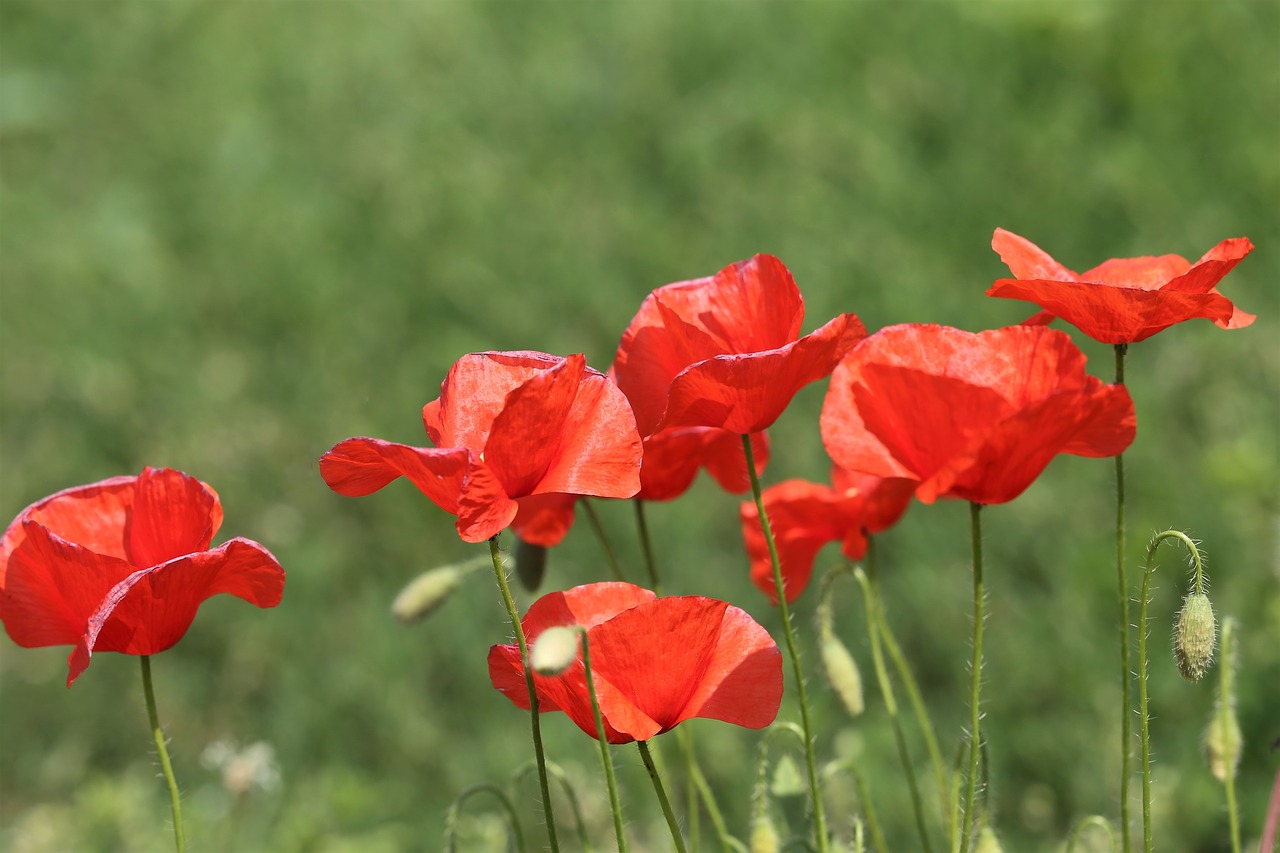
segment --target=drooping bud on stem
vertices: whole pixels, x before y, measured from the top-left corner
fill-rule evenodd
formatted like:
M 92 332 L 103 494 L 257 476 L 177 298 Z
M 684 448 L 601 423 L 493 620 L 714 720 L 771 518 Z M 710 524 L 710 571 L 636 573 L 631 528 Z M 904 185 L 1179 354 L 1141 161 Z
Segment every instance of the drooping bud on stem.
M 851 716 L 859 716 L 865 709 L 862 680 L 858 666 L 850 651 L 835 633 L 830 597 L 831 583 L 823 582 L 822 596 L 817 609 L 821 658 L 825 674 L 831 687 Z
M 1189 681 L 1198 681 L 1205 673 L 1212 661 L 1216 646 L 1217 632 L 1216 620 L 1209 597 L 1203 592 L 1197 591 L 1187 596 L 1177 617 L 1174 633 L 1174 653 L 1180 674 Z
M 406 624 L 420 621 L 433 613 L 446 602 L 467 575 L 478 567 L 489 565 L 491 559 L 486 555 L 465 562 L 436 567 L 421 574 L 403 588 L 391 606 L 392 615 L 398 620 Z

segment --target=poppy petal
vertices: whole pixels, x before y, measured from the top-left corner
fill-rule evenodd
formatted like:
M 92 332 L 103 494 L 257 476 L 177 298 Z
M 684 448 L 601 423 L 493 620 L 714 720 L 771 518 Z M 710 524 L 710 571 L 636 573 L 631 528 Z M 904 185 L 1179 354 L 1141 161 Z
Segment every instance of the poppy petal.
M 10 637 L 20 646 L 30 648 L 54 645 L 72 645 L 79 642 L 89 618 L 112 587 L 135 572 L 136 568 L 120 557 L 98 553 L 67 541 L 38 522 L 29 519 L 21 522 L 23 533 L 20 543 L 9 555 L 6 585 L 0 598 L 0 616 Z
M 136 476 L 121 476 L 61 491 L 34 503 L 24 509 L 7 528 L 0 540 L 0 593 L 5 589 L 7 567 L 10 556 L 25 541 L 24 522 L 34 521 L 66 540 L 78 543 L 95 552 L 127 561 L 125 541 L 126 520 L 132 508 Z
M 133 507 L 126 526 L 127 548 L 130 561 L 135 567 L 143 568 L 157 565 L 180 556 L 206 550 L 221 523 L 222 513 L 217 494 L 204 483 L 179 471 L 146 467 L 137 479 Z
M 259 543 L 237 537 L 212 550 L 179 557 L 162 564 L 134 572 L 111 588 L 82 627 L 83 633 L 69 657 L 68 687 L 86 669 L 95 650 L 120 652 L 133 655 L 152 655 L 170 648 L 183 637 L 193 621 L 200 604 L 211 596 L 226 592 L 261 608 L 275 607 L 282 598 L 285 574 L 275 557 Z
M 695 690 L 676 722 L 694 718 L 709 718 L 752 729 L 765 728 L 776 719 L 783 692 L 782 653 L 767 631 L 740 608 L 728 605 L 723 612 L 714 649 Z
M 843 539 L 848 531 L 848 518 L 841 510 L 842 498 L 828 486 L 794 478 L 769 487 L 762 495 L 775 538 L 785 594 L 789 603 L 795 601 L 809 584 L 816 555 L 826 544 Z M 754 500 L 740 504 L 740 517 L 745 545 L 751 564 L 751 580 L 776 606 L 777 598 L 770 554 Z
M 700 468 L 704 467 L 723 489 L 731 493 L 739 494 L 751 488 L 740 434 L 711 427 L 681 427 L 658 432 L 644 440 L 644 456 L 641 471 L 641 488 L 635 498 L 649 501 L 668 501 L 682 495 L 692 484 Z M 768 463 L 769 449 L 767 433 L 752 433 L 752 446 L 758 475 L 763 473 Z
M 548 354 L 526 351 L 484 352 L 465 355 L 451 367 L 441 387 L 441 394 L 438 400 L 426 405 L 423 412 L 424 425 L 437 447 L 466 447 L 478 452 L 486 447 L 490 430 L 506 402 L 508 394 L 540 373 L 561 366 L 565 360 Z
M 560 436 L 585 370 L 585 357 L 579 354 L 531 376 L 507 394 L 484 445 L 485 460 L 498 477 L 509 495 L 521 496 L 533 493 L 557 454 Z
M 1013 273 L 1016 278 L 1027 279 L 1073 280 L 1079 278 L 1076 274 L 1060 264 L 1047 253 L 1025 238 L 1001 228 L 995 228 L 991 246 Z
M 865 328 L 855 315 L 844 313 L 811 334 L 781 348 L 765 352 L 722 356 L 690 366 L 674 379 L 668 391 L 668 403 L 660 427 L 692 426 L 696 425 L 718 427 L 740 434 L 762 431 L 773 423 L 802 387 L 829 375 L 843 356 L 867 335 Z
M 322 476 L 332 490 L 347 497 L 359 497 L 374 493 L 401 476 L 408 478 L 427 497 L 447 512 L 456 514 L 467 471 L 471 461 L 471 451 L 465 448 L 419 448 L 368 437 L 355 437 L 340 442 L 323 455 L 319 463 Z
M 533 545 L 549 548 L 559 544 L 573 524 L 575 515 L 575 505 L 579 496 L 575 494 L 547 493 L 517 499 L 518 511 L 510 525 L 522 541 Z

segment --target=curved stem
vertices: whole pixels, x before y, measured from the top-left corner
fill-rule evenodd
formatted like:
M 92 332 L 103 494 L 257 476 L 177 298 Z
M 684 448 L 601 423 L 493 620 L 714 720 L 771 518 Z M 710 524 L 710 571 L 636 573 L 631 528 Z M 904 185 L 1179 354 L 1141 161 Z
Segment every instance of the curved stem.
M 970 701 L 971 706 L 969 755 L 965 802 L 960 836 L 962 853 L 967 853 L 975 823 L 975 806 L 981 736 L 980 725 L 980 699 L 984 605 L 983 568 L 981 538 L 980 504 L 971 501 L 970 507 L 972 548 L 973 552 L 973 646 L 971 666 Z
M 517 851 L 524 853 L 526 848 L 516 811 L 510 799 L 502 789 L 491 783 L 478 783 L 465 789 L 456 796 L 446 815 L 445 822 L 445 852 L 452 853 L 456 850 L 457 840 L 457 820 L 462 806 L 466 800 L 475 794 L 483 792 L 492 794 L 499 800 L 506 814 Z
M 878 597 L 875 583 L 870 574 L 873 570 L 874 558 L 868 548 L 867 557 L 868 572 L 855 571 L 855 575 L 862 589 L 874 668 L 877 678 L 893 728 L 900 762 L 906 776 L 917 828 L 923 850 L 931 853 L 932 849 L 927 830 L 922 799 L 909 752 L 892 685 L 881 648 L 881 639 L 878 621 Z
M 164 736 L 160 726 L 152 682 L 149 656 L 141 655 L 140 660 L 144 693 L 152 734 L 170 795 L 174 828 L 175 842 L 177 853 L 183 853 L 186 849 L 179 790 L 168 753 Z
M 1120 654 L 1122 691 L 1120 820 L 1122 853 L 1130 853 L 1129 788 L 1131 777 L 1132 726 L 1131 717 L 1132 700 L 1131 687 L 1129 592 L 1125 556 L 1126 547 L 1125 498 L 1125 479 L 1123 454 L 1116 454 L 1115 459 L 1116 501 L 1116 561 L 1120 615 Z M 1115 385 L 1124 385 L 1124 362 L 1128 344 L 1116 344 L 1115 349 Z
M 516 636 L 529 697 L 532 735 L 538 772 L 544 815 L 550 846 L 555 853 L 559 851 L 540 727 L 539 703 L 529 660 L 528 646 L 519 615 L 508 584 L 496 535 L 489 540 L 491 558 L 499 588 Z
M 1141 733 L 1143 848 L 1146 853 L 1152 853 L 1150 750 L 1148 693 L 1147 614 L 1150 596 L 1150 581 L 1155 569 L 1154 556 L 1159 544 L 1167 539 L 1174 539 L 1182 542 L 1192 556 L 1197 577 L 1202 573 L 1202 560 L 1198 547 L 1186 534 L 1175 530 L 1166 530 L 1154 536 L 1147 547 L 1139 606 L 1138 629 L 1138 658 L 1139 710 Z
M 581 641 L 585 680 L 596 726 L 598 740 L 608 788 L 618 849 L 619 853 L 627 853 L 627 845 L 623 825 L 622 810 L 618 794 L 617 786 L 606 734 L 597 696 L 590 661 L 588 635 L 584 628 L 579 627 L 578 631 Z
M 622 572 L 619 562 L 591 501 L 583 497 L 579 501 L 595 533 L 603 548 L 610 571 L 615 581 L 625 582 L 625 578 Z
M 638 530 L 645 562 L 649 576 L 652 589 L 660 598 L 663 594 L 662 589 L 653 553 L 652 544 L 645 515 L 643 501 L 639 499 L 633 499 L 633 503 L 635 512 Z
M 743 434 L 742 439 L 746 462 L 754 499 L 770 555 L 772 570 L 786 645 L 793 667 L 804 735 L 805 751 L 811 794 L 817 850 L 821 853 L 827 853 L 829 842 L 827 834 L 825 815 L 817 773 L 813 732 L 802 668 L 800 662 L 795 633 L 790 617 L 776 543 L 763 500 L 761 488 L 755 465 L 750 436 Z
M 674 846 L 679 853 L 686 853 L 684 841 L 670 803 L 646 741 L 641 740 L 636 742 L 644 764 L 654 786 L 656 794 L 673 839 Z

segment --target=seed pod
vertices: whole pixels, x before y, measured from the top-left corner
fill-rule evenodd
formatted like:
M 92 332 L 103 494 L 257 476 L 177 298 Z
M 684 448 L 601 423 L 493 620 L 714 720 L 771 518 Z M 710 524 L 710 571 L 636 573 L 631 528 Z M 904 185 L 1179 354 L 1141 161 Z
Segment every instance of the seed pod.
M 554 626 L 543 631 L 536 640 L 530 653 L 530 667 L 539 674 L 549 676 L 557 675 L 563 672 L 576 661 L 578 653 L 578 633 L 576 629 L 564 626 Z
M 1211 603 L 1207 595 L 1197 592 L 1187 596 L 1177 618 L 1174 634 L 1174 651 L 1179 671 L 1184 678 L 1194 682 L 1201 678 L 1211 663 L 1216 645 L 1216 621 Z
M 820 647 L 822 662 L 828 681 L 846 709 L 853 716 L 859 716 L 864 710 L 864 702 L 862 680 L 855 660 L 847 648 L 833 632 L 823 631 L 821 636 Z
M 394 617 L 403 623 L 412 623 L 425 618 L 441 606 L 458 586 L 465 572 L 455 565 L 447 565 L 428 570 L 420 575 L 403 588 L 392 604 L 391 611 Z

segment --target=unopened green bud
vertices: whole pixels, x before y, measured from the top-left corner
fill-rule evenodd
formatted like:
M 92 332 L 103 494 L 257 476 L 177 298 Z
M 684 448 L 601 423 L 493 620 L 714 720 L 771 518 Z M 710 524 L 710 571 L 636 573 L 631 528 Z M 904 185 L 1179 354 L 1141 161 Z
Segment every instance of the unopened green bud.
M 524 588 L 531 592 L 536 592 L 540 585 L 544 576 L 547 563 L 548 551 L 546 547 L 530 544 L 517 537 L 516 556 L 516 573 Z
M 823 665 L 828 681 L 846 709 L 853 716 L 859 716 L 864 710 L 864 702 L 862 680 L 855 660 L 847 648 L 833 632 L 823 631 L 821 635 L 820 650 Z
M 554 626 L 543 631 L 536 640 L 530 653 L 530 667 L 539 674 L 549 676 L 557 675 L 563 672 L 576 661 L 578 652 L 578 631 L 574 628 L 563 626 Z
M 795 761 L 789 754 L 783 754 L 781 758 L 776 762 L 772 779 L 770 785 L 770 792 L 775 797 L 783 798 L 807 794 L 809 790 L 808 785 L 802 778 Z
M 1211 603 L 1207 595 L 1200 591 L 1187 596 L 1177 618 L 1174 634 L 1174 651 L 1179 671 L 1184 678 L 1191 681 L 1199 681 L 1212 661 L 1216 644 L 1216 621 Z
M 974 848 L 974 853 L 1003 853 L 1003 849 L 994 830 L 988 825 L 984 825 L 979 834 L 976 845 Z
M 1234 708 L 1229 707 L 1224 710 L 1220 708 L 1215 711 L 1204 733 L 1205 752 L 1211 773 L 1218 780 L 1225 783 L 1228 777 L 1235 778 L 1242 749 L 1243 740 L 1240 726 Z
M 420 575 L 403 588 L 392 604 L 391 611 L 394 617 L 403 623 L 412 623 L 425 618 L 441 606 L 455 590 L 466 572 L 455 565 L 448 565 L 429 570 Z
M 772 821 L 766 812 L 758 815 L 753 819 L 750 836 L 750 853 L 777 853 L 780 849 L 780 839 Z

